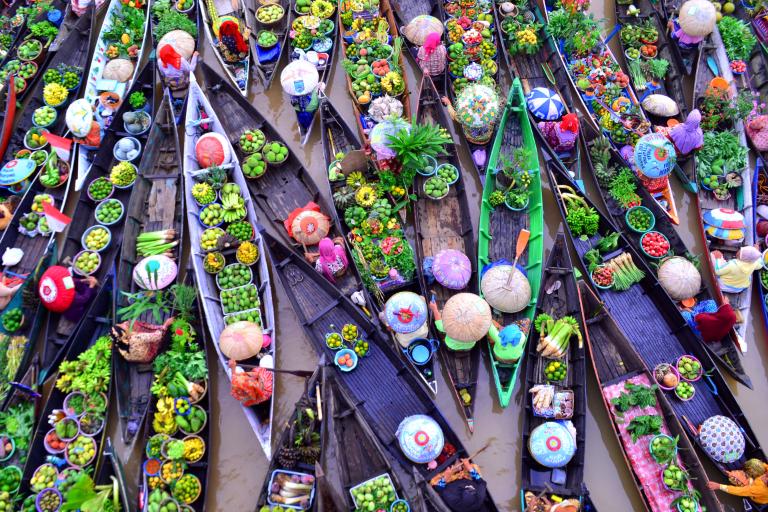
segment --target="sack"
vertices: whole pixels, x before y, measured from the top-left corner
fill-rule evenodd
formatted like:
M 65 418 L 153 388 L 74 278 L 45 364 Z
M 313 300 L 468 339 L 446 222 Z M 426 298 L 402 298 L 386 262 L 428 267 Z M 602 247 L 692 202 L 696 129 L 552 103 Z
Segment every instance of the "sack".
M 173 317 L 160 326 L 137 321 L 130 326 L 129 322 L 124 322 L 113 327 L 112 334 L 116 347 L 125 360 L 134 363 L 142 363 L 146 364 L 152 362 L 158 353 L 161 347 Z

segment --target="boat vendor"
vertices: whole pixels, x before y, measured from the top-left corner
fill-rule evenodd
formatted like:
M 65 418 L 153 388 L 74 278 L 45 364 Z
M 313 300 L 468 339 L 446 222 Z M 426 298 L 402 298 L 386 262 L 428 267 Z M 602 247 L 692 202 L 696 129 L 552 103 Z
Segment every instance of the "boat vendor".
M 485 300 L 475 294 L 469 293 L 459 293 L 452 296 L 446 303 L 441 313 L 433 299 L 428 305 L 434 316 L 435 328 L 445 336 L 444 343 L 450 349 L 456 351 L 464 351 L 471 350 L 477 342 L 487 336 L 493 344 L 501 344 L 501 339 L 498 327 L 492 320 L 490 307 Z
M 440 32 L 432 32 L 426 36 L 423 46 L 419 48 L 416 58 L 418 64 L 424 74 L 434 77 L 445 73 L 447 55 L 447 51 L 445 47 L 442 43 Z
M 453 105 L 447 97 L 442 97 L 442 102 L 446 107 L 450 117 L 461 125 L 465 137 L 469 143 L 483 146 L 489 143 L 493 135 L 501 113 L 502 101 L 495 89 L 481 84 L 471 84 L 461 89 Z M 487 153 L 485 148 L 481 147 L 472 151 L 472 158 L 476 165 L 481 166 L 486 165 Z
M 419 338 L 429 338 L 429 330 L 426 300 L 421 296 L 413 292 L 405 291 L 396 293 L 388 299 L 383 310 L 379 316 L 380 320 L 394 335 L 400 346 L 406 349 L 412 340 Z
M 336 278 L 344 275 L 348 267 L 349 262 L 343 245 L 343 239 L 337 238 L 333 240 L 325 236 L 318 244 L 319 254 L 315 262 L 315 269 L 333 284 L 336 284 Z
M 717 17 L 716 9 L 712 3 L 706 0 L 689 0 L 681 6 L 678 17 L 674 18 L 669 21 L 669 27 L 672 38 L 682 49 L 695 49 L 714 29 Z
M 748 498 L 757 504 L 762 505 L 768 504 L 768 466 L 765 462 L 755 459 L 751 459 L 746 462 L 745 471 L 732 471 L 728 472 L 729 480 L 738 485 L 727 485 L 714 482 L 707 482 L 708 489 L 713 490 L 719 490 L 732 495 Z
M 198 58 L 198 52 L 193 52 L 189 58 L 179 53 L 171 40 L 160 45 L 157 55 L 158 68 L 165 84 L 172 90 L 179 90 L 188 87 L 190 74 L 194 72 Z M 187 36 L 191 37 L 186 32 L 180 31 L 176 31 Z M 194 48 L 194 39 L 192 42 Z
M 739 293 L 745 290 L 750 286 L 753 272 L 763 267 L 762 256 L 761 252 L 756 247 L 750 246 L 744 246 L 738 252 L 735 259 L 725 260 L 721 252 L 716 250 L 711 253 L 712 262 L 721 290 L 728 293 Z
M 462 458 L 433 478 L 430 483 L 451 510 L 466 512 L 483 510 L 487 492 L 487 485 L 480 474 L 478 466 L 472 463 L 469 459 Z
M 94 276 L 78 277 L 73 276 L 67 267 L 56 265 L 48 268 L 41 277 L 38 287 L 38 293 L 44 306 L 50 311 L 56 313 L 61 313 L 66 320 L 77 323 L 85 314 L 88 306 L 97 293 L 99 284 L 98 280 Z

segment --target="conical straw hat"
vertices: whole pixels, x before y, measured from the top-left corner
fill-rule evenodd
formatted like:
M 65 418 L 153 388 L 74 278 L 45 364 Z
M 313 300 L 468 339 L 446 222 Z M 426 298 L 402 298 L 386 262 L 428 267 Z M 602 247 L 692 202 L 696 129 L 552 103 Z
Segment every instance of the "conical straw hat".
M 682 30 L 689 36 L 702 37 L 709 35 L 714 29 L 716 22 L 716 10 L 713 4 L 707 0 L 688 0 L 681 7 L 678 21 Z
M 446 303 L 442 312 L 443 327 L 447 336 L 459 342 L 470 343 L 476 342 L 486 336 L 490 328 L 492 319 L 490 307 L 487 302 L 477 295 L 470 293 L 458 293 L 450 298 Z
M 484 299 L 495 309 L 505 313 L 516 313 L 527 307 L 531 300 L 532 294 L 531 288 L 527 278 L 517 267 L 513 267 L 509 264 L 498 264 L 493 266 L 484 273 L 481 282 L 481 288 Z

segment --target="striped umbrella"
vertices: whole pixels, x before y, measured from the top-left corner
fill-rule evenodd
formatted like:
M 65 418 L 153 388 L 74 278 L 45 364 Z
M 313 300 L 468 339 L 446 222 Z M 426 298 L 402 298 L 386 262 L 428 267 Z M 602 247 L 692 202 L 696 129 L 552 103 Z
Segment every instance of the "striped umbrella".
M 726 230 L 736 230 L 745 228 L 744 216 L 741 213 L 731 209 L 723 208 L 710 209 L 703 214 L 703 221 L 709 226 Z
M 527 104 L 528 108 L 533 115 L 539 119 L 549 121 L 559 119 L 562 115 L 565 109 L 561 98 L 558 93 L 544 87 L 536 87 L 527 95 Z

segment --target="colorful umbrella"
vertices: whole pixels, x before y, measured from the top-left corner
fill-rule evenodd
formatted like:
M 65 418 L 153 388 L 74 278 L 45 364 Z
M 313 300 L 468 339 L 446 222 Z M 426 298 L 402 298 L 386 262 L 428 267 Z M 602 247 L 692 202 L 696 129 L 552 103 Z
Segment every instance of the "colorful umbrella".
M 289 235 L 299 243 L 308 246 L 317 245 L 323 238 L 327 236 L 330 230 L 330 221 L 329 217 L 322 213 L 320 206 L 313 202 L 309 202 L 306 206 L 294 210 L 284 222 L 284 225 Z
M 709 226 L 726 230 L 736 230 L 745 228 L 744 216 L 741 213 L 731 209 L 723 208 L 719 208 L 715 209 L 709 210 L 703 214 L 703 221 Z
M 745 448 L 745 440 L 740 428 L 732 419 L 724 416 L 716 415 L 705 420 L 700 429 L 699 436 L 699 440 L 703 449 L 710 457 L 719 462 L 724 463 L 729 463 L 737 461 L 743 456 Z
M 542 465 L 549 468 L 559 468 L 567 465 L 576 452 L 576 443 L 574 437 L 568 429 L 560 423 L 554 422 L 545 422 L 537 427 L 531 432 L 528 445 L 529 451 L 534 459 Z
M 423 14 L 415 17 L 404 27 L 401 29 L 401 33 L 413 44 L 418 46 L 422 46 L 427 36 L 431 33 L 435 32 L 442 35 L 444 31 L 444 27 L 440 20 L 432 16 Z
M 477 295 L 472 293 L 459 293 L 452 296 L 446 303 L 442 312 L 442 321 L 446 336 L 463 343 L 473 343 L 486 336 L 491 326 L 491 310 L 487 302 Z
M 718 228 L 713 226 L 707 225 L 705 228 L 705 232 L 712 237 L 728 241 L 738 241 L 743 239 L 745 235 L 745 229 L 728 229 Z
M 402 420 L 396 432 L 396 436 L 401 449 L 406 457 L 414 463 L 425 464 L 434 460 L 441 454 L 445 441 L 443 431 L 437 422 L 429 416 L 419 414 L 410 416 Z
M 387 300 L 385 307 L 385 316 L 388 326 L 397 333 L 402 334 L 406 334 L 414 332 L 420 328 L 427 320 L 427 308 L 425 300 L 417 294 L 412 292 L 398 292 Z
M 527 95 L 527 105 L 529 110 L 536 118 L 547 121 L 559 119 L 562 115 L 565 109 L 561 98 L 558 93 L 544 87 L 536 87 Z
M 498 119 L 500 102 L 498 94 L 493 88 L 479 84 L 471 84 L 462 89 L 456 101 L 456 118 L 462 124 L 473 128 L 477 128 L 494 125 Z
M 673 144 L 663 135 L 659 133 L 649 133 L 640 138 L 635 147 L 634 152 L 634 161 L 640 173 L 649 178 L 654 179 L 664 177 L 671 173 L 676 162 L 676 153 Z
M 401 129 L 410 130 L 410 124 L 401 117 L 390 117 L 379 123 L 374 126 L 369 135 L 371 147 L 376 153 L 378 159 L 383 160 L 393 158 L 397 155 L 395 152 L 389 148 L 389 136 L 397 134 Z
M 717 14 L 714 6 L 709 0 L 689 0 L 681 6 L 678 22 L 682 30 L 689 36 L 704 37 L 708 35 L 714 30 Z
M 452 249 L 448 249 L 439 252 L 435 257 L 432 266 L 432 272 L 436 280 L 442 285 L 447 288 L 455 290 L 461 290 L 466 286 L 470 279 L 472 270 L 471 263 L 468 257 L 460 251 Z
M 315 65 L 305 60 L 295 60 L 285 66 L 280 76 L 280 82 L 284 92 L 292 96 L 302 96 L 311 94 L 319 82 L 319 74 Z

